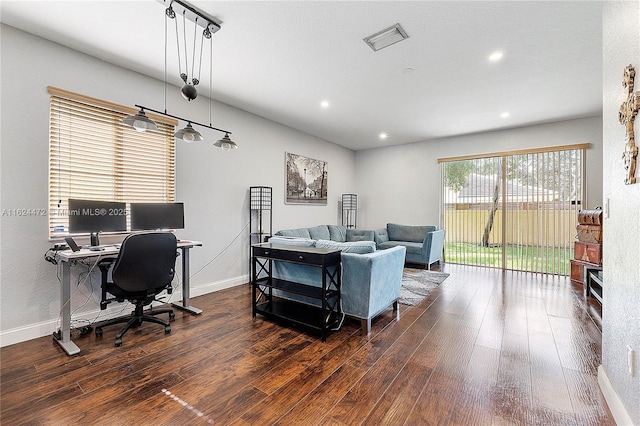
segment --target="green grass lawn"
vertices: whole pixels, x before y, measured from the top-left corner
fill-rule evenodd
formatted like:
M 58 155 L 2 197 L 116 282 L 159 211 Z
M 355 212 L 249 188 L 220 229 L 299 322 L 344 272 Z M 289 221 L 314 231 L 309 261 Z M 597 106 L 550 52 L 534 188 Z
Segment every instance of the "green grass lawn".
M 569 261 L 573 256 L 573 248 L 515 246 L 506 246 L 506 269 L 510 269 L 564 275 L 570 275 L 570 265 Z M 477 244 L 463 243 L 445 243 L 445 262 L 502 268 L 502 247 L 483 247 Z

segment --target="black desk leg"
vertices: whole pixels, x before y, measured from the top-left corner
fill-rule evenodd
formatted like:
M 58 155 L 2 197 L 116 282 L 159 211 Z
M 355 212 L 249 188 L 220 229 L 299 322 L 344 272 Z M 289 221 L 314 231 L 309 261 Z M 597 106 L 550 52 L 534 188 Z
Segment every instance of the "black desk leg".
M 194 307 L 189 304 L 190 296 L 190 263 L 189 256 L 190 252 L 189 247 L 181 247 L 182 253 L 182 301 L 177 302 L 173 302 L 172 305 L 179 309 L 188 311 L 193 314 L 201 314 L 202 310 L 198 308 Z

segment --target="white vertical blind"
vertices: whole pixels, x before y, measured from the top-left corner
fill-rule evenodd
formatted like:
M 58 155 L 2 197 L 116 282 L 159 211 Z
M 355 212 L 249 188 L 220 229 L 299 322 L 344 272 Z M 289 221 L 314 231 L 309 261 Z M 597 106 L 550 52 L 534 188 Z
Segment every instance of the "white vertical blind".
M 164 118 L 152 117 L 158 126 L 156 131 L 138 132 L 122 123 L 122 119 L 136 110 L 54 88 L 49 88 L 50 95 L 49 162 L 49 237 L 54 238 L 68 235 L 68 198 L 126 202 L 175 202 L 175 122 Z
M 447 231 L 447 241 L 445 245 L 445 257 L 448 262 L 563 275 L 569 275 L 578 213 L 584 198 L 583 169 L 585 144 L 545 149 L 495 154 L 477 158 L 472 157 L 441 159 L 443 225 Z

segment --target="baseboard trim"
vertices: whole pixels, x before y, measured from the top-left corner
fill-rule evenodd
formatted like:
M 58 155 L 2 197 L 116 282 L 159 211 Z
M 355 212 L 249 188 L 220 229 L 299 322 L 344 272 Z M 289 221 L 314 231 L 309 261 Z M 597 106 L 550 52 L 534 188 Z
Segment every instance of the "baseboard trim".
M 598 382 L 605 399 L 617 425 L 626 425 L 630 426 L 634 424 L 631 418 L 610 381 L 602 365 L 598 366 Z
M 197 287 L 190 287 L 190 296 L 195 297 L 226 289 L 240 285 L 250 283 L 249 275 L 244 275 L 237 277 L 212 283 L 208 283 Z
M 0 347 L 3 347 L 50 335 L 57 330 L 58 324 L 58 318 L 3 331 L 0 332 Z M 217 282 L 209 283 L 195 287 L 191 287 L 190 292 L 191 298 L 222 290 L 244 284 L 249 283 L 249 275 L 241 276 Z M 98 308 L 74 316 L 74 319 L 85 320 L 93 320 L 99 313 L 102 320 L 118 314 L 122 309 L 121 304 L 120 307 L 109 308 L 101 312 Z M 176 301 L 181 300 L 181 291 L 175 291 L 171 296 L 171 301 Z M 197 306 L 197 301 L 194 301 L 194 305 Z

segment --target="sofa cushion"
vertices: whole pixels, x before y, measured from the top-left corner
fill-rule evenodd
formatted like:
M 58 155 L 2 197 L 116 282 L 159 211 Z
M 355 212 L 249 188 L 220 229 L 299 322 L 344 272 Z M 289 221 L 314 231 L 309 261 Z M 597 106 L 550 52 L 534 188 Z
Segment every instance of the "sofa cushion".
M 311 238 L 309 232 L 308 228 L 300 228 L 298 229 L 293 229 L 283 230 L 277 231 L 275 235 L 279 236 L 298 237 L 307 238 Z
M 403 225 L 388 223 L 387 225 L 388 237 L 390 241 L 394 241 L 417 242 L 422 243 L 424 240 L 427 233 L 438 229 L 434 226 L 417 226 Z
M 348 242 L 365 241 L 369 241 L 374 242 L 374 231 L 370 230 L 346 229 L 346 241 Z
M 330 236 L 329 240 L 340 242 L 345 242 L 346 240 L 346 228 L 345 226 L 337 225 L 328 225 L 329 232 Z
M 318 226 L 306 228 L 309 230 L 310 238 L 317 240 L 323 239 L 324 240 L 329 240 L 330 238 L 330 233 L 328 228 L 327 225 L 318 225 Z
M 423 244 L 421 243 L 401 241 L 391 241 L 382 244 L 387 248 L 395 246 L 402 246 L 406 247 L 406 254 L 416 254 L 421 255 L 423 248 Z
M 373 241 L 339 242 L 327 240 L 317 240 L 315 246 L 318 248 L 336 249 L 340 250 L 345 253 L 357 253 L 359 254 L 372 253 L 376 251 L 375 244 Z
M 316 241 L 308 238 L 292 237 L 278 236 L 274 236 L 269 239 L 269 243 L 275 244 L 292 245 L 307 247 L 311 247 L 315 246 Z
M 378 244 L 384 243 L 389 241 L 388 233 L 386 228 L 379 228 L 381 229 L 374 230 L 374 241 Z
M 377 243 L 377 249 L 380 250 L 385 250 L 390 248 L 395 247 L 399 245 L 398 242 L 394 241 L 389 241 L 385 242 Z

